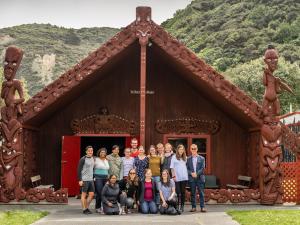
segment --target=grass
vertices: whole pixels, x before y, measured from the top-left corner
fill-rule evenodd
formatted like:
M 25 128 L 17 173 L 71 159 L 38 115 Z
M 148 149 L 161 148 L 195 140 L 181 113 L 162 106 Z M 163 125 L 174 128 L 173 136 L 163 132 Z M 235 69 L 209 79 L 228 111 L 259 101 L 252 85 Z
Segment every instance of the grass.
M 254 210 L 250 211 L 229 211 L 227 212 L 231 217 L 242 225 L 279 225 L 277 224 L 284 225 L 300 225 L 300 210 Z
M 3 225 L 27 225 L 31 224 L 36 221 L 45 216 L 49 213 L 46 212 L 30 211 L 17 210 L 15 211 L 6 211 L 0 212 L 0 224 Z

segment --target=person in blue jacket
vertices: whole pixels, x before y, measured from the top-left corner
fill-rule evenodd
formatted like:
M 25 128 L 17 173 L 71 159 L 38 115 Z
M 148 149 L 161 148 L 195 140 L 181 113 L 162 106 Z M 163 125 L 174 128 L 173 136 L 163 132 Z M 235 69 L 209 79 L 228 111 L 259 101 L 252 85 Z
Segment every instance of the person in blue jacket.
M 204 207 L 204 198 L 205 178 L 204 172 L 205 166 L 205 158 L 202 156 L 198 155 L 198 148 L 196 144 L 192 144 L 190 147 L 191 156 L 188 157 L 187 162 L 188 179 L 191 190 L 191 201 L 192 207 L 191 212 L 195 212 L 196 210 L 196 189 L 197 187 L 199 192 L 200 198 L 200 211 L 202 212 L 206 212 L 206 210 Z

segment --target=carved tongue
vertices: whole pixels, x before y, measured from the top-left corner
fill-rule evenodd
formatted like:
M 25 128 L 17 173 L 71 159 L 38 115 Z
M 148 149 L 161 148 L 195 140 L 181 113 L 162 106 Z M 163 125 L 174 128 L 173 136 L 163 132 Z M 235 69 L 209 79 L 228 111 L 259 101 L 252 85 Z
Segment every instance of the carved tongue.
M 278 164 L 278 156 L 273 159 L 268 157 L 267 156 L 267 161 L 269 166 L 272 171 L 276 171 L 275 170 Z

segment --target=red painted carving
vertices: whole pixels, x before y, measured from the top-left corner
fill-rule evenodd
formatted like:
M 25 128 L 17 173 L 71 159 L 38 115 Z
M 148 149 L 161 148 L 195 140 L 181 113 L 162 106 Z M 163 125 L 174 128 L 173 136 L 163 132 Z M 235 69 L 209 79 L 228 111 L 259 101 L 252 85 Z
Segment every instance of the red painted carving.
M 101 112 L 101 114 L 99 114 L 91 115 L 81 119 L 75 119 L 71 121 L 71 128 L 74 134 L 81 134 L 88 133 L 92 134 L 105 133 L 127 133 L 134 134 L 138 133 L 137 129 L 137 125 L 136 122 L 127 120 L 121 117 L 112 114 L 108 114 Z
M 214 134 L 218 132 L 220 128 L 220 122 L 216 120 L 203 119 L 193 118 L 180 118 L 182 119 L 166 120 L 158 120 L 155 125 L 156 130 L 160 133 L 164 134 L 169 133 L 175 133 L 179 134 L 184 133 L 203 133 Z
M 60 189 L 54 192 L 52 189 L 40 189 L 32 188 L 28 190 L 26 194 L 26 198 L 27 202 L 38 203 L 43 200 L 46 200 L 47 202 L 58 203 L 68 203 L 68 194 L 67 189 Z
M 22 125 L 20 122 L 20 116 L 22 113 L 22 103 L 24 102 L 22 86 L 19 80 L 14 79 L 22 59 L 23 54 L 22 50 L 15 47 L 8 47 L 6 51 L 4 63 L 4 74 L 5 80 L 2 84 L 1 96 L 4 100 L 5 105 L 1 109 L 1 120 L 0 124 L 1 130 L 1 135 L 3 140 L 2 145 L 0 148 L 0 201 L 7 202 L 13 199 L 22 199 L 23 195 L 22 184 L 22 168 L 23 164 L 21 143 L 22 131 Z M 15 97 L 17 91 L 19 98 Z
M 266 65 L 264 73 L 263 82 L 265 86 L 265 92 L 263 100 L 263 119 L 264 123 L 261 128 L 260 158 L 260 182 L 261 204 L 265 204 L 272 205 L 276 203 L 282 203 L 283 189 L 282 185 L 283 177 L 283 173 L 280 167 L 282 159 L 282 152 L 281 148 L 282 140 L 282 127 L 277 117 L 280 112 L 280 103 L 277 95 L 280 91 L 281 88 L 292 92 L 288 85 L 283 82 L 272 74 L 277 69 L 278 57 L 277 51 L 271 46 L 269 46 L 265 53 L 264 58 Z
M 246 189 L 242 190 L 232 189 L 206 189 L 204 190 L 205 196 L 205 202 L 209 202 L 211 200 L 215 201 L 217 203 L 223 203 L 221 204 L 228 203 L 234 203 L 234 204 L 238 203 L 255 202 L 259 202 L 260 196 L 259 190 L 255 189 Z

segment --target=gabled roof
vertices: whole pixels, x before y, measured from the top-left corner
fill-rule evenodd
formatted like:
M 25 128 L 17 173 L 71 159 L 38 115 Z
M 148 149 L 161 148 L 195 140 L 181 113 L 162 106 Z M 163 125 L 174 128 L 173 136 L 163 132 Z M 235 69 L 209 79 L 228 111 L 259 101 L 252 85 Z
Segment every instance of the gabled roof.
M 22 118 L 25 123 L 30 121 L 44 111 L 54 111 L 58 104 L 69 92 L 73 91 L 87 80 L 92 78 L 97 75 L 96 71 L 102 70 L 115 57 L 121 53 L 129 46 L 135 42 L 139 38 L 147 36 L 169 56 L 188 72 L 189 79 L 200 89 L 206 89 L 217 102 L 224 107 L 232 107 L 234 114 L 241 118 L 245 118 L 252 127 L 257 127 L 262 124 L 261 113 L 261 106 L 255 101 L 232 83 L 227 80 L 210 66 L 200 59 L 190 50 L 176 39 L 166 32 L 163 28 L 156 24 L 151 19 L 151 9 L 148 7 L 137 7 L 137 19 L 84 59 L 62 75 L 57 79 L 27 101 L 24 106 L 24 112 Z

